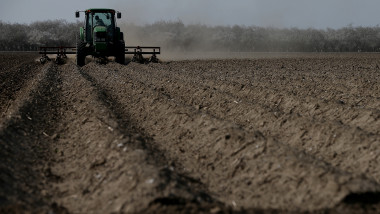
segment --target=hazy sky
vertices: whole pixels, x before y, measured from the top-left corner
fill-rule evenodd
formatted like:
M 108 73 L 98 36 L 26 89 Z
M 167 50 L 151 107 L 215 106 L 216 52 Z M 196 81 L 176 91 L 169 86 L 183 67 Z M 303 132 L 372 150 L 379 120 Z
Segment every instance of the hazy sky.
M 338 28 L 346 26 L 350 24 L 354 26 L 375 26 L 380 24 L 380 0 L 233 0 L 115 0 L 0 0 L 0 20 L 4 22 L 11 22 L 26 23 L 51 19 L 65 19 L 69 21 L 75 21 L 74 11 L 79 10 L 84 10 L 88 8 L 106 7 L 115 9 L 123 12 L 123 20 L 140 24 L 151 23 L 157 21 L 181 20 L 186 24 L 226 25 L 267 26 L 277 27 L 320 28 Z

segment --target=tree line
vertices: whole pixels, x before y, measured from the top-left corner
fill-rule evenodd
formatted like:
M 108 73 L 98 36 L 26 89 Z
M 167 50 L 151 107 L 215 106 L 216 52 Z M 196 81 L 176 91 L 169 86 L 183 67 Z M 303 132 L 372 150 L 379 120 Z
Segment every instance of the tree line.
M 210 26 L 198 24 L 186 25 L 179 21 L 162 21 L 142 26 L 129 23 L 118 24 L 124 32 L 125 40 L 127 45 L 156 45 L 165 48 L 165 50 L 182 51 L 220 51 L 243 52 L 361 52 L 376 52 L 380 51 L 380 27 L 355 27 L 351 25 L 338 29 L 315 29 L 283 28 L 248 26 Z M 64 20 L 51 20 L 47 21 L 40 21 L 29 24 L 15 24 L 0 22 L 0 51 L 35 51 L 41 46 L 75 46 L 77 36 L 81 22 L 72 23 Z
M 47 21 L 42 21 L 34 22 L 30 24 L 15 24 L 5 23 L 0 21 L 0 51 L 38 51 L 40 46 L 75 46 L 76 36 L 79 31 L 79 27 L 82 23 L 71 23 L 64 20 L 51 20 Z

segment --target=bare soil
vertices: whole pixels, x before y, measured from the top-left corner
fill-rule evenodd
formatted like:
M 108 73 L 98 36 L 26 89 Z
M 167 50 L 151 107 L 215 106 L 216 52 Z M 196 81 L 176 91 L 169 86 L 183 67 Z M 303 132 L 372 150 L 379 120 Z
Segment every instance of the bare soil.
M 149 65 L 133 63 L 122 65 L 111 62 L 106 65 L 91 62 L 79 69 L 70 58 L 65 65 L 48 64 L 40 65 L 36 60 L 39 56 L 32 54 L 2 53 L 0 60 L 0 213 L 348 213 L 380 213 L 380 56 L 376 54 L 297 54 L 272 57 L 268 55 L 249 59 L 225 59 L 168 61 Z

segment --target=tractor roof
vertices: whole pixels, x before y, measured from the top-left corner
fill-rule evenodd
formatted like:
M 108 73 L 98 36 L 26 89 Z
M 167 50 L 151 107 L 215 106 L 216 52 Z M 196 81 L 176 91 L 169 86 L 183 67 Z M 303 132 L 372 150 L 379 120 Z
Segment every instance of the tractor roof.
M 115 13 L 115 10 L 111 9 L 103 8 L 89 8 L 91 9 L 87 9 L 86 12 L 86 13 L 93 12 L 108 12 Z

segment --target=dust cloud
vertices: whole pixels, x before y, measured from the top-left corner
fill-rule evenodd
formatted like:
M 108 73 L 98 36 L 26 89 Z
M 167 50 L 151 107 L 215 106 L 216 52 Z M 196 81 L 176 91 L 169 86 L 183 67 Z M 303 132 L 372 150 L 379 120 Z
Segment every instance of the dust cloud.
M 318 12 L 321 8 L 320 5 L 295 0 L 297 7 L 292 4 L 280 4 L 275 1 L 260 2 L 244 0 L 238 4 L 234 4 L 227 7 L 225 1 L 218 4 L 209 1 L 178 4 L 175 0 L 160 4 L 150 1 L 144 1 L 145 5 L 141 3 L 133 4 L 119 4 L 114 7 L 123 13 L 123 18 L 119 24 L 124 33 L 126 45 L 131 46 L 162 46 L 162 52 L 169 58 L 184 58 L 188 59 L 205 58 L 218 58 L 222 56 L 233 57 L 245 57 L 254 52 L 360 52 L 364 51 L 369 52 L 380 51 L 380 29 L 379 25 L 372 27 L 358 27 L 348 24 L 340 28 L 330 28 L 320 29 L 321 23 L 331 23 L 325 19 L 328 15 L 320 20 L 312 18 L 318 16 Z M 336 14 L 335 8 L 340 8 L 338 4 L 331 3 L 326 11 L 330 14 Z M 293 11 L 293 15 L 289 18 L 289 13 Z M 290 26 L 302 26 L 305 28 L 292 27 Z M 340 16 L 333 20 L 340 20 Z M 242 5 L 248 6 L 242 9 Z M 306 23 L 301 23 L 302 19 Z

